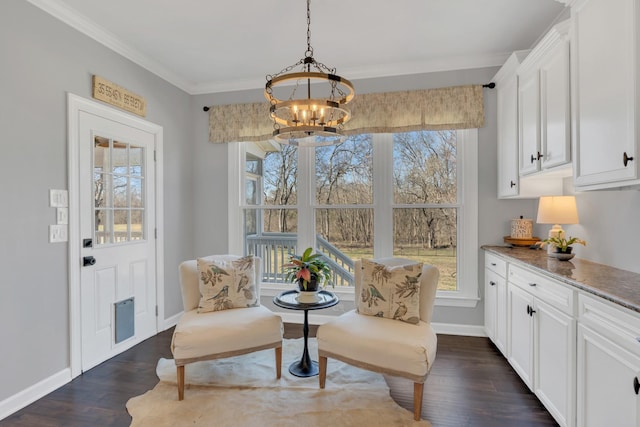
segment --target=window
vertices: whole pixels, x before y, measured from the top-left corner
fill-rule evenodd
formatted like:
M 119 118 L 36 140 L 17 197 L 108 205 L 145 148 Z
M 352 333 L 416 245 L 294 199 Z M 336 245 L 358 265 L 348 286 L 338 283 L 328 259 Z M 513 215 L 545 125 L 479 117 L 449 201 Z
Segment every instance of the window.
M 132 145 L 126 142 L 111 139 L 96 135 L 94 138 L 93 155 L 94 222 L 94 244 L 99 245 L 126 243 L 145 239 L 144 232 L 145 199 L 144 192 L 145 169 L 144 164 L 144 148 Z
M 284 286 L 280 267 L 287 261 L 287 254 L 312 246 L 329 258 L 334 268 L 334 279 L 337 291 L 351 292 L 353 260 L 365 257 L 404 257 L 436 265 L 441 272 L 437 304 L 473 306 L 477 303 L 477 130 L 458 131 L 429 131 L 389 134 L 353 135 L 340 145 L 319 147 L 300 147 L 282 146 L 280 151 L 258 153 L 251 143 L 238 144 L 237 155 L 245 161 L 244 176 L 239 176 L 239 182 L 246 190 L 245 199 L 235 207 L 243 220 L 230 235 L 245 252 L 260 255 L 265 261 L 264 287 Z

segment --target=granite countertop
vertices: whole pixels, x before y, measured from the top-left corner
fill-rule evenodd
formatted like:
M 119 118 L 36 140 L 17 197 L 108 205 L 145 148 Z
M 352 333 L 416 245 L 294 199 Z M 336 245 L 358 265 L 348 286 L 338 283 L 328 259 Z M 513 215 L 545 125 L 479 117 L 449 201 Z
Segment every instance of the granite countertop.
M 546 250 L 533 250 L 526 247 L 496 246 L 483 245 L 482 249 L 525 264 L 532 269 L 547 276 L 608 300 L 617 304 L 640 313 L 640 274 L 585 260 L 574 258 L 569 261 L 561 261 L 555 258 L 548 257 Z

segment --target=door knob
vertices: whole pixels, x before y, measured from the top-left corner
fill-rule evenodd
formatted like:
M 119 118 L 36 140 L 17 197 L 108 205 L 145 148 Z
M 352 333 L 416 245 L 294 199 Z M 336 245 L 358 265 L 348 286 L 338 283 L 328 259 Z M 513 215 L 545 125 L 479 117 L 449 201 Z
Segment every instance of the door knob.
M 92 256 L 87 256 L 83 257 L 83 266 L 90 266 L 95 265 L 96 261 L 96 259 Z

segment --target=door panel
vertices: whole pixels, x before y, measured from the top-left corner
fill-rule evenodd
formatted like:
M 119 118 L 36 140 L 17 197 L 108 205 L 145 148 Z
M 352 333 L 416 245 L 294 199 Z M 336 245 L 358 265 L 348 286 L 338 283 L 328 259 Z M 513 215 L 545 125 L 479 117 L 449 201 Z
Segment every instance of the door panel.
M 155 315 L 156 293 L 155 261 L 156 257 L 155 224 L 155 181 L 153 161 L 155 138 L 152 133 L 82 111 L 79 123 L 80 130 L 79 165 L 80 229 L 81 239 L 92 239 L 92 245 L 81 249 L 81 257 L 94 257 L 95 264 L 82 267 L 80 277 L 80 290 L 82 345 L 82 370 L 86 370 L 111 357 L 132 345 L 156 333 L 156 320 Z M 133 336 L 115 344 L 115 303 L 132 297 L 134 302 Z

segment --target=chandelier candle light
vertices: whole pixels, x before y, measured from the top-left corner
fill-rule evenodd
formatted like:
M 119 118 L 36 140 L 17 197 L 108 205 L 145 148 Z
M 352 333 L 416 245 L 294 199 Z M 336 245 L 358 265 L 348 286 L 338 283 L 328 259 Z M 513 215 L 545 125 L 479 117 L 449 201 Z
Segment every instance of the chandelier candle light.
M 307 0 L 307 48 L 304 58 L 274 75 L 268 75 L 264 93 L 265 97 L 270 103 L 270 116 L 274 123 L 273 137 L 280 143 L 295 145 L 311 145 L 316 146 L 336 144 L 342 142 L 341 128 L 352 116 L 346 105 L 354 98 L 355 92 L 350 81 L 337 75 L 335 68 L 330 68 L 314 60 L 310 37 L 310 0 Z M 284 95 L 293 82 L 293 88 L 287 99 Z M 294 71 L 298 66 L 302 71 Z

